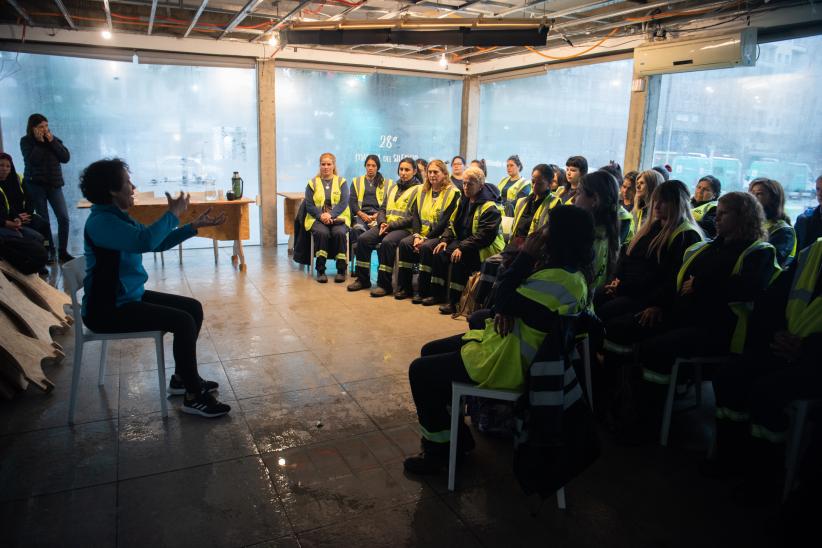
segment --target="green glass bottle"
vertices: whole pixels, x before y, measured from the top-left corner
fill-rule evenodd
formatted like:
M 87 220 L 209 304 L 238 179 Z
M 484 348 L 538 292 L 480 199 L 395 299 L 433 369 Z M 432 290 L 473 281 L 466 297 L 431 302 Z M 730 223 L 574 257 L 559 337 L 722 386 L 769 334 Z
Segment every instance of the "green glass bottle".
M 242 198 L 243 190 L 243 179 L 239 176 L 239 172 L 235 171 L 232 177 L 232 191 L 234 195 L 234 199 L 238 199 Z

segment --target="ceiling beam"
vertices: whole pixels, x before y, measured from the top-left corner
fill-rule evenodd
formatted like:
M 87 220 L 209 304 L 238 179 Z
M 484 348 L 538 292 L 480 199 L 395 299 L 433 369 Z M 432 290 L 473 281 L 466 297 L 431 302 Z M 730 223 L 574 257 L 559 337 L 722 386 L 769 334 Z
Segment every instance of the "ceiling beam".
M 154 21 L 158 2 L 158 0 L 152 0 L 150 15 L 148 25 L 147 34 L 150 35 L 152 34 L 153 26 Z
M 8 3 L 17 11 L 21 18 L 23 18 L 29 26 L 35 26 L 32 20 L 26 11 L 18 4 L 17 0 L 8 0 Z
M 62 1 L 63 0 L 53 0 L 59 10 L 63 15 L 66 21 L 70 28 L 76 30 L 76 26 L 66 8 Z
M 354 6 L 350 7 L 343 11 L 329 18 L 328 20 L 338 20 L 351 13 L 358 10 L 364 6 L 368 0 L 362 0 L 362 2 Z
M 201 15 L 205 9 L 207 5 L 209 0 L 203 0 L 200 6 L 196 12 L 190 24 L 183 37 L 187 38 L 195 26 Z
M 255 9 L 264 1 L 262 0 L 249 0 L 246 4 L 229 23 L 224 30 L 218 37 L 218 40 L 223 38 L 237 26 Z
M 601 5 L 603 6 L 613 3 L 610 1 L 605 1 L 599 0 L 584 3 L 570 8 L 553 12 L 546 12 L 544 16 L 551 18 L 561 17 L 565 15 L 569 15 L 585 9 L 591 9 Z M 542 5 L 550 0 L 537 0 L 517 7 L 504 10 L 495 14 L 496 17 L 502 17 L 540 5 Z
M 113 31 L 112 23 L 110 6 L 109 4 L 109 0 L 103 0 L 104 8 L 106 16 L 107 22 L 107 27 L 109 32 Z

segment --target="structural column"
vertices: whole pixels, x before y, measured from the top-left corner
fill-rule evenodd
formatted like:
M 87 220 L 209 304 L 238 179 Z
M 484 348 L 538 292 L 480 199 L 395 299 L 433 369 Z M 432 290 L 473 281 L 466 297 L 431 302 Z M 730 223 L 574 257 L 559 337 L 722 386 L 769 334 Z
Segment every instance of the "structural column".
M 478 143 L 478 130 L 480 102 L 480 84 L 478 76 L 464 77 L 463 84 L 461 114 L 460 153 L 468 162 L 477 157 Z
M 257 60 L 258 131 L 260 206 L 261 242 L 262 246 L 273 246 L 278 244 L 278 219 L 277 196 L 276 163 L 276 128 L 275 105 L 275 64 L 273 60 Z
M 630 101 L 628 127 L 623 171 L 627 172 L 651 167 L 653 159 L 661 82 L 661 77 L 657 75 L 646 77 L 634 77 Z

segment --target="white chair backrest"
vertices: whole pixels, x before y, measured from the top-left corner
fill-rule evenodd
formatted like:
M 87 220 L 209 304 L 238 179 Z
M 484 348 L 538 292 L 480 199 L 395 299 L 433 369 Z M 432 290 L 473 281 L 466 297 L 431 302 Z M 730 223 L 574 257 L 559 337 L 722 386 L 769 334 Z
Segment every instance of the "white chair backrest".
M 503 216 L 502 218 L 501 225 L 502 233 L 507 236 L 510 236 L 512 232 L 514 217 Z
M 65 289 L 70 295 L 72 302 L 72 310 L 75 318 L 80 318 L 80 303 L 77 297 L 77 292 L 82 288 L 85 275 L 86 265 L 86 258 L 82 255 L 62 265 L 63 276 Z

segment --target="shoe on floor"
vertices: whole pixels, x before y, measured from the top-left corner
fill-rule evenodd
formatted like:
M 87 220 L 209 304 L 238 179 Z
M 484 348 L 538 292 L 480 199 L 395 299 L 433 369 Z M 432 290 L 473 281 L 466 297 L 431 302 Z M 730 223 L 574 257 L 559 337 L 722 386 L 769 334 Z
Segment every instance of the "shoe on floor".
M 439 312 L 444 315 L 449 315 L 454 314 L 455 310 L 455 306 L 451 303 L 447 303 L 442 305 L 439 308 Z
M 433 453 L 424 451 L 416 456 L 406 458 L 403 463 L 404 470 L 410 474 L 419 475 L 434 475 L 438 474 L 448 467 L 448 455 L 447 451 L 442 453 Z
M 317 274 L 317 282 L 322 283 L 327 283 L 328 279 L 325 273 L 321 272 Z
M 376 297 L 374 298 L 383 297 L 387 295 L 388 295 L 388 291 L 387 291 L 383 288 L 379 286 L 372 288 L 370 293 L 371 297 Z
M 67 252 L 60 252 L 59 255 L 59 262 L 62 263 L 68 262 L 76 258 Z
M 425 306 L 431 306 L 436 305 L 442 303 L 442 299 L 432 296 L 431 296 L 424 298 L 422 301 L 422 305 Z
M 215 418 L 227 414 L 232 408 L 228 405 L 220 402 L 209 392 L 202 392 L 195 397 L 191 399 L 185 396 L 181 410 L 186 413 L 199 415 L 208 418 Z
M 401 289 L 401 290 L 398 291 L 394 293 L 394 298 L 398 300 L 402 300 L 406 299 L 410 296 L 409 295 L 407 291 Z
M 370 282 L 364 285 L 359 278 L 355 280 L 355 281 L 347 286 L 347 291 L 358 291 L 364 289 L 370 288 L 371 286 Z
M 334 283 L 342 283 L 346 281 L 346 276 L 345 272 L 339 272 L 335 275 L 334 279 Z
M 167 395 L 171 396 L 184 395 L 186 391 L 183 383 L 174 373 L 169 381 L 169 385 L 167 391 Z M 215 391 L 219 388 L 219 384 L 217 382 L 205 380 L 200 378 L 202 389 L 206 392 L 211 392 Z
M 414 293 L 412 299 L 412 303 L 415 304 L 421 304 L 423 301 L 423 297 L 418 293 Z

